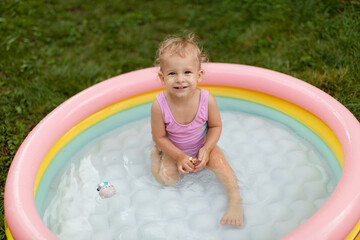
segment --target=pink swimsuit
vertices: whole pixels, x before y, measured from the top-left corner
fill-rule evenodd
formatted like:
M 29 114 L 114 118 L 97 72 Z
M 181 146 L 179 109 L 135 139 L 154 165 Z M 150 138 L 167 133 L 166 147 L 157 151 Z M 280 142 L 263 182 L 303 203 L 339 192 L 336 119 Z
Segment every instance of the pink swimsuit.
M 205 142 L 205 136 L 207 132 L 208 110 L 208 96 L 209 92 L 201 88 L 201 94 L 200 101 L 195 119 L 191 123 L 184 125 L 177 123 L 172 114 L 165 97 L 164 92 L 160 92 L 156 97 L 161 109 L 162 114 L 168 139 L 177 147 L 181 150 L 186 154 L 192 157 L 196 158 L 200 149 L 204 146 Z

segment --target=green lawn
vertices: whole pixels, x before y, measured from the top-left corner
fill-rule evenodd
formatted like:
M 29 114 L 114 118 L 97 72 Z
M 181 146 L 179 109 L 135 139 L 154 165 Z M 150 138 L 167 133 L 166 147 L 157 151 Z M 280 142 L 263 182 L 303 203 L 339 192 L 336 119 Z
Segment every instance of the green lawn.
M 239 63 L 267 68 L 288 74 L 313 84 L 337 99 L 360 120 L 360 79 L 359 75 L 360 55 L 360 1 L 320 0 L 277 0 L 257 1 L 249 0 L 237 1 L 233 0 L 159 1 L 138 0 L 106 1 L 55 0 L 39 1 L 2 0 L 0 5 L 0 141 L 1 193 L 3 198 L 4 186 L 9 166 L 18 148 L 31 129 L 43 118 L 58 105 L 75 94 L 94 84 L 116 75 L 153 65 L 155 52 L 160 41 L 170 34 L 181 34 L 185 31 L 195 32 L 200 38 L 202 46 L 209 54 L 211 62 Z M 0 239 L 5 238 L 3 226 L 0 232 Z M 3 218 L 3 201 L 1 200 L 1 213 L 0 218 Z

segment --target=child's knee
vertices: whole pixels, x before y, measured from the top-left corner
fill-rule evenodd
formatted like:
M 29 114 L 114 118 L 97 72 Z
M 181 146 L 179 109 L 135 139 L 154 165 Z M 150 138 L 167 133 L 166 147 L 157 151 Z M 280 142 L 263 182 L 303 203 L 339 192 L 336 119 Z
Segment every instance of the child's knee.
M 152 163 L 151 164 L 151 170 L 154 176 L 158 182 L 164 185 L 169 186 L 173 186 L 178 180 L 178 176 L 179 174 L 177 170 L 176 164 L 173 163 L 172 160 L 167 157 L 167 156 L 156 149 L 154 149 L 151 154 Z
M 207 166 L 212 169 L 215 169 L 226 166 L 227 164 L 226 160 L 223 154 L 221 153 L 213 153 L 215 154 L 211 154 Z
M 158 181 L 160 168 L 161 164 L 160 153 L 158 150 L 154 149 L 151 153 L 150 155 L 151 161 L 151 172 Z
M 174 175 L 176 174 L 172 175 L 165 175 L 165 176 L 163 175 L 161 179 L 162 179 L 162 184 L 166 186 L 174 186 L 178 181 L 178 174 Z
M 176 166 L 171 165 L 167 164 L 163 164 L 160 169 L 160 175 L 163 181 L 163 184 L 167 186 L 171 186 L 175 185 L 178 181 L 179 175 L 179 173 L 176 167 Z

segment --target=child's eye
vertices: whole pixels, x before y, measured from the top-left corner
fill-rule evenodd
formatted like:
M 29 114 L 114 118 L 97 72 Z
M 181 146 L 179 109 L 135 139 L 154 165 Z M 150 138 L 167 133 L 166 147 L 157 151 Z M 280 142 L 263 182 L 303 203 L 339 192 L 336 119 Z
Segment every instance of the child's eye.
M 171 72 L 167 75 L 175 75 L 175 72 Z
M 191 71 L 185 71 L 185 74 L 191 74 Z

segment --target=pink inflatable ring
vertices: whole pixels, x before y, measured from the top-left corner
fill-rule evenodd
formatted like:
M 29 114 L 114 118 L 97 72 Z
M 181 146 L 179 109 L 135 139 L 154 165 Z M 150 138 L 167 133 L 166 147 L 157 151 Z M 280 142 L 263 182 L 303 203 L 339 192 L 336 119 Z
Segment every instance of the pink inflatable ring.
M 335 190 L 326 203 L 306 222 L 283 239 L 354 239 L 359 232 L 360 206 L 360 190 L 357 184 L 360 182 L 360 125 L 358 121 L 346 108 L 333 98 L 319 89 L 293 77 L 273 71 L 255 67 L 233 64 L 209 63 L 202 66 L 206 72 L 202 84 L 205 88 L 209 84 L 215 91 L 218 86 L 246 89 L 278 98 L 298 106 L 314 115 L 330 128 L 342 146 L 337 158 L 343 158 L 343 168 L 341 177 Z M 8 239 L 30 239 L 43 240 L 57 239 L 55 235 L 48 229 L 41 219 L 35 204 L 36 180 L 39 169 L 45 157 L 54 144 L 70 129 L 82 120 L 100 110 L 116 102 L 141 94 L 157 90 L 162 88 L 157 76 L 157 68 L 149 68 L 118 76 L 102 82 L 87 89 L 74 96 L 56 108 L 36 126 L 23 142 L 14 158 L 8 174 L 5 189 L 5 218 L 7 227 L 6 231 Z M 341 164 L 342 159 L 338 159 Z

